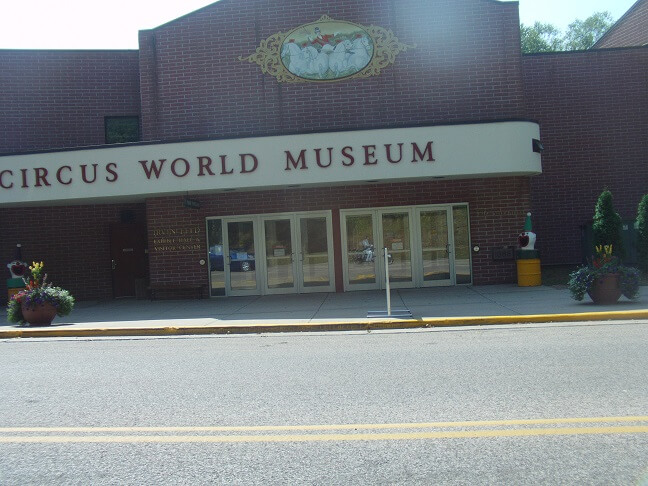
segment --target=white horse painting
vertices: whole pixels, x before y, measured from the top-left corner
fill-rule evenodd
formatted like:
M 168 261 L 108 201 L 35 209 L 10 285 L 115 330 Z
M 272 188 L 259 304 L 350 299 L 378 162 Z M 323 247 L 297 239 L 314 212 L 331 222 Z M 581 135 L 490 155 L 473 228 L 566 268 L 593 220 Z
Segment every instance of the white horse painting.
M 319 53 L 313 46 L 306 47 L 304 50 L 309 50 L 311 59 L 308 72 L 309 74 L 318 76 L 320 79 L 324 79 L 329 68 L 330 63 L 329 58 L 329 54 L 333 51 L 333 47 L 329 44 L 325 44 Z
M 348 66 L 353 67 L 355 71 L 359 71 L 365 67 L 369 62 L 371 58 L 371 46 L 369 40 L 363 36 L 354 40 L 350 51 L 351 55 L 348 60 Z
M 353 46 L 349 40 L 345 40 L 337 45 L 334 49 L 329 58 L 329 67 L 332 72 L 336 77 L 347 70 L 348 66 L 347 58 L 348 56 L 347 50 Z
M 352 41 L 348 39 L 336 42 L 335 46 L 329 43 L 320 46 L 314 45 L 306 45 L 302 48 L 292 40 L 284 44 L 281 51 L 281 58 L 284 65 L 292 74 L 308 79 L 320 80 L 333 79 L 350 75 L 365 68 L 371 59 L 373 48 L 371 41 L 365 36 L 359 36 Z
M 333 46 L 329 44 L 322 45 L 322 50 L 315 57 L 310 64 L 310 73 L 313 74 L 318 75 L 320 79 L 324 79 L 326 77 L 326 73 L 329 69 L 329 56 L 333 50 Z
M 289 71 L 297 76 L 301 76 L 307 73 L 310 67 L 310 63 L 311 59 L 306 57 L 303 51 L 294 42 L 285 43 L 281 53 L 281 57 L 284 62 L 284 64 Z M 286 55 L 289 55 L 289 61 L 286 65 L 285 59 Z

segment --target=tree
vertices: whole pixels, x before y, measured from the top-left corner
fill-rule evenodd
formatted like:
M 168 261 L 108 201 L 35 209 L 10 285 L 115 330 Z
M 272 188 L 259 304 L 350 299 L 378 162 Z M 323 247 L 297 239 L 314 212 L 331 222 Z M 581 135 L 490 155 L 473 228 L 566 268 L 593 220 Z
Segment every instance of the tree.
M 637 258 L 640 269 L 648 276 L 648 194 L 644 195 L 639 204 L 636 222 L 637 232 Z
M 610 13 L 606 11 L 595 13 L 583 21 L 577 19 L 568 26 L 568 30 L 563 39 L 565 50 L 586 50 L 593 46 L 600 37 L 611 27 L 614 22 Z
M 522 24 L 520 28 L 521 32 L 521 45 L 523 53 L 546 52 L 561 51 L 563 47 L 560 30 L 551 24 L 538 22 L 536 21 L 533 26 L 529 27 Z
M 610 12 L 596 12 L 583 21 L 578 19 L 569 24 L 567 32 L 563 35 L 561 31 L 553 25 L 548 23 L 535 22 L 532 26 L 520 25 L 522 53 L 527 53 L 581 50 L 589 49 L 611 27 L 614 22 Z
M 618 213 L 614 210 L 611 191 L 605 189 L 599 197 L 596 204 L 593 225 L 593 239 L 595 247 L 598 246 L 612 245 L 612 254 L 623 260 L 625 253 L 622 238 L 622 220 Z

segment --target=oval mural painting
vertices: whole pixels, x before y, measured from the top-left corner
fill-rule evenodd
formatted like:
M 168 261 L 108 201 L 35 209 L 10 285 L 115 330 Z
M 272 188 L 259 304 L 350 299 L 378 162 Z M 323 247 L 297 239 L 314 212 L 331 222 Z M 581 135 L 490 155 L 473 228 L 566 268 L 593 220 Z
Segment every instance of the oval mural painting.
M 352 22 L 335 20 L 324 14 L 318 21 L 302 25 L 286 33 L 278 32 L 261 41 L 253 54 L 237 59 L 259 65 L 262 72 L 274 76 L 280 83 L 334 81 L 356 78 L 366 78 L 379 75 L 383 69 L 394 63 L 397 55 L 401 52 L 417 46 L 404 44 L 390 31 L 378 26 L 371 25 L 366 27 Z
M 335 80 L 355 75 L 369 65 L 373 57 L 374 51 L 374 44 L 373 40 L 367 31 L 358 25 L 349 22 L 339 21 L 321 21 L 300 26 L 287 34 L 281 48 L 280 54 L 281 62 L 288 71 L 297 77 L 308 80 Z

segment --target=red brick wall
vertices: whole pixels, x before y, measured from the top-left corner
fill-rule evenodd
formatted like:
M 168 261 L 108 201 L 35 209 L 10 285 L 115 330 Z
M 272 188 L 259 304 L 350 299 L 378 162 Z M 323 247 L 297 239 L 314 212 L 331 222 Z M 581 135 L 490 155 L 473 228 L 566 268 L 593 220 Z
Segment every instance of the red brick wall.
M 150 276 L 153 283 L 200 282 L 207 280 L 206 268 L 199 265 L 199 260 L 207 257 L 205 218 L 211 216 L 325 210 L 446 203 L 469 203 L 472 244 L 480 245 L 481 251 L 473 256 L 474 284 L 515 282 L 515 263 L 511 261 L 493 261 L 492 249 L 517 244 L 517 235 L 522 231 L 525 214 L 529 207 L 529 179 L 524 177 L 507 178 L 479 179 L 452 181 L 431 181 L 396 184 L 330 187 L 260 192 L 230 192 L 217 195 L 191 196 L 201 202 L 201 208 L 197 210 L 183 207 L 183 197 L 152 198 L 147 201 Z M 200 248 L 193 251 L 155 252 L 153 242 L 157 230 L 195 228 L 201 229 L 197 236 Z
M 636 46 L 642 46 L 648 44 L 648 0 L 641 0 L 636 3 L 595 45 L 596 48 L 606 48 Z
M 418 124 L 521 117 L 523 113 L 518 7 L 516 2 L 503 3 L 486 0 L 333 0 L 320 5 L 304 0 L 290 0 L 279 3 L 268 0 L 246 0 L 244 9 L 237 0 L 222 0 L 210 6 L 158 28 L 140 33 L 143 134 L 145 139 L 166 139 L 246 136 L 295 132 L 402 126 Z M 323 13 L 336 20 L 347 20 L 367 26 L 375 25 L 392 30 L 401 42 L 417 47 L 398 54 L 395 62 L 376 77 L 338 82 L 316 83 L 279 83 L 271 75 L 264 75 L 258 65 L 237 59 L 253 54 L 261 41 L 278 32 L 286 32 L 302 24 L 318 20 Z
M 579 263 L 581 259 L 579 226 L 592 219 L 597 196 L 607 187 L 613 194 L 615 207 L 623 219 L 635 219 L 640 197 L 648 192 L 648 161 L 646 147 L 648 128 L 648 47 L 525 56 L 523 60 L 527 114 L 540 122 L 542 139 L 545 149 L 542 155 L 543 174 L 533 178 L 531 183 L 534 231 L 538 234 L 538 245 L 542 250 L 542 263 Z
M 22 244 L 22 259 L 30 264 L 33 261 L 43 261 L 50 280 L 56 285 L 68 289 L 77 300 L 95 300 L 112 298 L 112 291 L 109 225 L 120 221 L 120 211 L 125 210 L 134 210 L 136 222 L 145 223 L 145 204 L 120 204 L 114 205 L 61 206 L 56 207 L 0 208 L 0 228 L 2 228 L 2 243 L 0 247 L 0 260 L 3 266 L 14 259 L 14 254 L 17 242 Z M 5 277 L 0 280 L 0 296 L 7 296 L 6 279 L 10 276 L 6 268 L 3 272 Z
M 58 51 L 28 50 L 0 50 L 0 154 L 35 150 L 104 144 L 105 140 L 104 133 L 104 116 L 140 115 L 138 51 Z

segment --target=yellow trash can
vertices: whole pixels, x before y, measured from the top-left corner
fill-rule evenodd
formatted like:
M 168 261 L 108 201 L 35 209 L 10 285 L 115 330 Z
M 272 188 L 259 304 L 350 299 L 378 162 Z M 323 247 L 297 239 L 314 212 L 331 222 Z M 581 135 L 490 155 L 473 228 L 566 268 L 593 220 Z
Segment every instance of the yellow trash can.
M 517 259 L 517 270 L 518 286 L 539 286 L 542 284 L 541 279 L 541 275 L 540 258 L 534 258 L 532 259 Z

